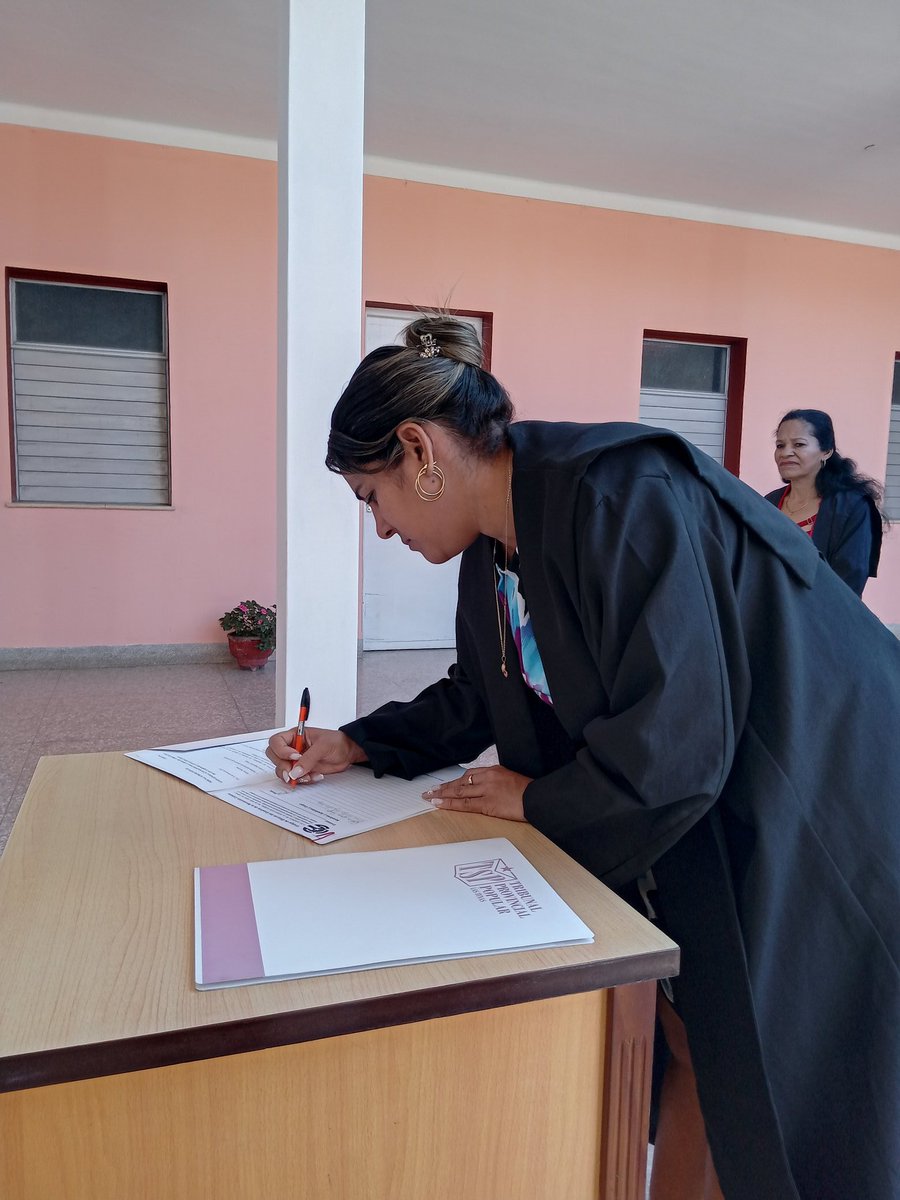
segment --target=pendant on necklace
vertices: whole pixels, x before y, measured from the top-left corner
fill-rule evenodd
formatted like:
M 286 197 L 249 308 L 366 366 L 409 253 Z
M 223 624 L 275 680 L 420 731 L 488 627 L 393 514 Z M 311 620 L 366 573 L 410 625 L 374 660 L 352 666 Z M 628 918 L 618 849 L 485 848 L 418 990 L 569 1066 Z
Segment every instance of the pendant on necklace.
M 505 662 L 501 662 L 501 671 L 504 678 L 508 678 L 508 673 L 507 668 Z

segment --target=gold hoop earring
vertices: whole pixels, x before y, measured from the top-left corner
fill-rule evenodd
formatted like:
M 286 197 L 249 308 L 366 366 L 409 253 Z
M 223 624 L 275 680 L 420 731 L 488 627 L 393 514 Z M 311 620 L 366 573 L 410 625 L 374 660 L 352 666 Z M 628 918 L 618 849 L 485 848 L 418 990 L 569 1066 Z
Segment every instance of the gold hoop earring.
M 445 479 L 442 471 L 436 462 L 429 468 L 428 464 L 423 465 L 416 477 L 414 486 L 417 495 L 422 501 L 433 502 L 439 499 L 443 494 L 445 486 Z M 432 492 L 425 491 L 421 482 L 423 476 L 430 470 L 438 480 L 438 487 L 436 491 Z

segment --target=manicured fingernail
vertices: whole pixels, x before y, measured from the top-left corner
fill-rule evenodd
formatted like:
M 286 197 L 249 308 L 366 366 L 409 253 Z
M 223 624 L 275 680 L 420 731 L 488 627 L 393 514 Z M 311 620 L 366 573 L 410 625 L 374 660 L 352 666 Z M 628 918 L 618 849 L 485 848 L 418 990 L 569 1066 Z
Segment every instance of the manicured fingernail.
M 290 773 L 290 778 L 299 780 L 306 775 L 306 769 L 298 764 L 291 769 Z
M 443 798 L 439 797 L 435 797 L 429 802 L 435 807 L 440 807 L 444 804 Z
M 319 782 L 325 779 L 324 775 L 319 773 L 311 775 L 311 782 Z
M 285 783 L 288 783 L 290 778 L 289 774 L 286 770 L 282 772 L 282 777 Z
M 296 760 L 300 758 L 300 753 L 296 751 L 291 751 L 289 754 L 289 759 Z

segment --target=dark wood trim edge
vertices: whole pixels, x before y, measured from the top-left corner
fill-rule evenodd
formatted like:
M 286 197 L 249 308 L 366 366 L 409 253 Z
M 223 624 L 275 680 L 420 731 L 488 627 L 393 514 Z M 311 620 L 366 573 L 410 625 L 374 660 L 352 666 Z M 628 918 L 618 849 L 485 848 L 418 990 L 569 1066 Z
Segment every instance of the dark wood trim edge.
M 734 338 L 730 343 L 731 353 L 726 401 L 726 420 L 723 453 L 723 464 L 734 476 L 739 476 L 742 441 L 743 411 L 746 372 L 747 350 L 747 339 Z
M 600 1144 L 606 1149 L 601 1165 L 599 1200 L 643 1200 L 645 1193 L 653 1045 L 655 1018 L 656 984 L 651 981 L 613 989 L 608 998 L 606 1068 L 604 1075 L 605 1090 Z
M 8 1056 L 0 1061 L 0 1093 L 9 1092 L 226 1056 L 550 998 L 671 976 L 678 970 L 678 951 L 674 948 L 617 960 L 608 960 L 373 998 L 366 1000 L 99 1043 Z
M 8 391 L 10 477 L 10 502 L 15 503 L 17 499 L 17 433 L 15 415 L 13 367 L 12 360 L 12 309 L 10 296 L 12 272 L 7 268 L 4 274 L 4 302 L 6 347 L 6 363 Z
M 7 272 L 8 277 L 30 281 L 94 286 L 129 290 L 159 292 L 167 293 L 168 285 L 163 282 L 79 273 L 41 269 L 8 267 Z

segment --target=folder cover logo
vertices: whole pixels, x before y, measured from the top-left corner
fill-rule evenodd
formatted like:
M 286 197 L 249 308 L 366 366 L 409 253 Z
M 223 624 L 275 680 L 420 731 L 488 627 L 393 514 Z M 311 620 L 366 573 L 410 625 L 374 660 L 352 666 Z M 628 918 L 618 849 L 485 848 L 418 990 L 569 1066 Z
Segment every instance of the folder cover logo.
M 459 864 L 454 868 L 454 874 L 456 878 L 470 886 L 476 886 L 480 884 L 505 882 L 518 879 L 513 871 L 500 857 L 471 863 Z
M 469 887 L 472 893 L 480 903 L 490 903 L 498 915 L 514 915 L 519 918 L 526 918 L 542 907 L 529 892 L 511 867 L 499 857 L 470 863 L 457 864 L 454 868 L 454 877 Z

